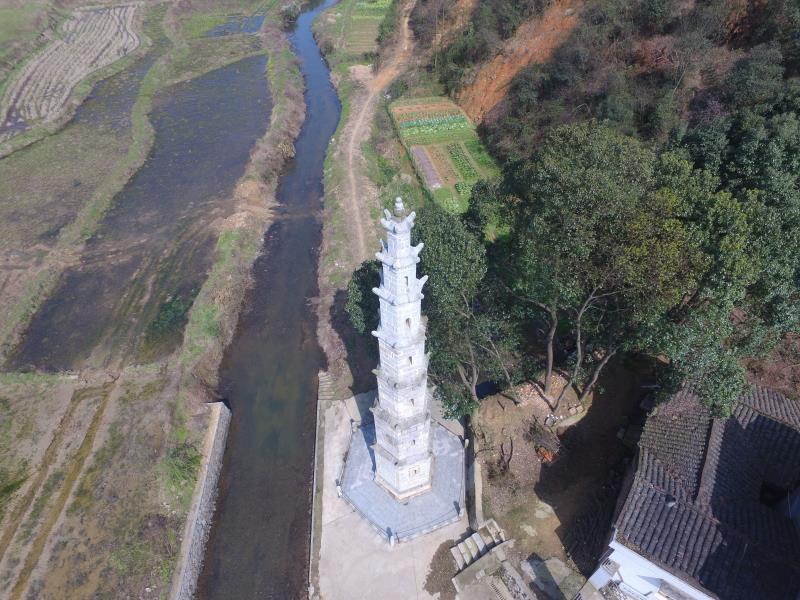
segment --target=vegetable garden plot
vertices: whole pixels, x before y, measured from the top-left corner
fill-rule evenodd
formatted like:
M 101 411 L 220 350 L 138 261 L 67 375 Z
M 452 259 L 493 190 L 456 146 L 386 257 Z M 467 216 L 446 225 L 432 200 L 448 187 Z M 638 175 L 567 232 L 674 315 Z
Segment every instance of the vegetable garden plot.
M 472 189 L 476 181 L 483 178 L 492 179 L 498 175 L 498 169 L 480 142 L 473 124 L 459 107 L 447 99 L 435 98 L 401 99 L 390 105 L 390 113 L 400 139 L 411 155 L 415 166 L 435 202 L 447 210 L 456 213 L 464 212 L 467 208 Z M 431 172 L 436 172 L 436 178 L 432 178 Z
M 460 143 L 454 143 L 447 146 L 449 155 L 458 172 L 463 180 L 478 180 L 479 174 L 472 163 L 465 150 L 464 146 Z
M 341 10 L 344 16 L 341 33 L 342 47 L 347 54 L 359 56 L 377 51 L 378 47 L 377 41 L 380 25 L 392 4 L 392 0 L 361 0 L 353 1 L 340 2 Z
M 138 47 L 140 40 L 133 27 L 136 5 L 123 5 L 114 7 L 86 10 L 77 10 L 62 26 L 59 38 L 29 60 L 8 87 L 0 105 L 0 143 L 25 130 L 33 124 L 52 122 L 64 112 L 71 93 L 77 84 L 89 75 L 131 53 Z

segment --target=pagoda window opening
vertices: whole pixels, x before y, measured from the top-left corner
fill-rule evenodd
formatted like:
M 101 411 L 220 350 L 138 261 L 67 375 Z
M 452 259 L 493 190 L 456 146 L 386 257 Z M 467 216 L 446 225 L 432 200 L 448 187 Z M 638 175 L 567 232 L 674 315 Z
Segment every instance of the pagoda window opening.
M 409 318 L 408 317 L 405 321 L 407 328 L 410 329 L 411 327 L 411 319 Z

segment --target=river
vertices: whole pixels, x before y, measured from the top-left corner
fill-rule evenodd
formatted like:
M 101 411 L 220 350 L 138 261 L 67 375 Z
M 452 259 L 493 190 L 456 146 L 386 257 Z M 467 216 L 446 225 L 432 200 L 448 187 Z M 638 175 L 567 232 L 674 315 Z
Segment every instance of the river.
M 309 301 L 317 295 L 317 264 L 321 233 L 320 214 L 323 191 L 323 167 L 327 147 L 339 121 L 341 106 L 329 79 L 329 71 L 312 36 L 311 24 L 320 12 L 336 2 L 329 0 L 301 15 L 290 38 L 305 78 L 307 115 L 296 145 L 296 156 L 281 179 L 277 192 L 279 205 L 274 223 L 265 236 L 263 252 L 253 267 L 254 284 L 245 301 L 234 340 L 226 352 L 221 371 L 221 390 L 233 413 L 221 479 L 217 505 L 198 596 L 205 599 L 256 598 L 288 599 L 306 596 L 317 385 L 317 374 L 325 359 L 316 341 L 316 317 Z

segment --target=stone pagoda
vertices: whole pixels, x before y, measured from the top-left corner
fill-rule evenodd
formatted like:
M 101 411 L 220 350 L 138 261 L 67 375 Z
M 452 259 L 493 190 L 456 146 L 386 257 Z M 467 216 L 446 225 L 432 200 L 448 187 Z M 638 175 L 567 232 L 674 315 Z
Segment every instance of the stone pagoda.
M 382 263 L 382 274 L 380 287 L 373 289 L 380 301 L 380 325 L 373 335 L 378 338 L 380 361 L 379 367 L 374 371 L 378 385 L 378 400 L 372 411 L 374 416 L 376 441 L 373 447 L 375 457 L 376 481 L 397 499 L 402 500 L 430 489 L 432 472 L 430 400 L 431 394 L 427 379 L 428 358 L 425 352 L 425 321 L 421 314 L 422 288 L 428 277 L 417 278 L 416 268 L 423 245 L 412 246 L 410 239 L 416 213 L 407 215 L 402 200 L 397 198 L 393 216 L 387 209 L 381 222 L 386 232 L 386 241 L 376 256 Z
M 400 198 L 395 201 L 394 214 L 387 211 L 381 222 L 386 232 L 386 239 L 377 255 L 382 264 L 381 285 L 373 290 L 380 299 L 380 323 L 373 335 L 378 339 L 380 362 L 376 371 L 377 391 L 361 394 L 345 402 L 355 402 L 358 414 L 363 416 L 363 422 L 351 420 L 351 438 L 340 478 L 336 480 L 337 493 L 384 538 L 393 544 L 411 539 L 460 520 L 464 513 L 465 453 L 463 443 L 463 430 L 457 422 L 448 422 L 446 427 L 441 420 L 430 418 L 438 412 L 427 378 L 428 357 L 425 353 L 426 323 L 421 314 L 422 289 L 428 277 L 417 278 L 417 266 L 423 245 L 411 246 L 410 239 L 415 217 L 414 213 L 407 214 Z

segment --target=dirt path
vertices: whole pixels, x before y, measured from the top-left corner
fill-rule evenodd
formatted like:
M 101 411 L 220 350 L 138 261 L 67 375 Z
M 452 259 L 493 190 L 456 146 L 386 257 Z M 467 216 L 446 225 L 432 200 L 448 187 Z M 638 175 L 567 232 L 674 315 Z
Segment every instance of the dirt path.
M 358 105 L 357 113 L 351 116 L 353 124 L 346 150 L 347 173 L 349 185 L 344 200 L 344 207 L 350 218 L 356 245 L 354 258 L 357 263 L 367 258 L 369 252 L 366 241 L 367 235 L 366 228 L 370 220 L 368 209 L 360 199 L 359 186 L 358 162 L 361 156 L 360 146 L 366 138 L 369 127 L 374 117 L 376 101 L 379 95 L 401 72 L 413 50 L 413 38 L 409 24 L 409 16 L 416 1 L 410 1 L 405 7 L 402 20 L 400 39 L 394 52 L 371 79 L 365 81 L 367 93 L 365 100 L 352 105 Z

